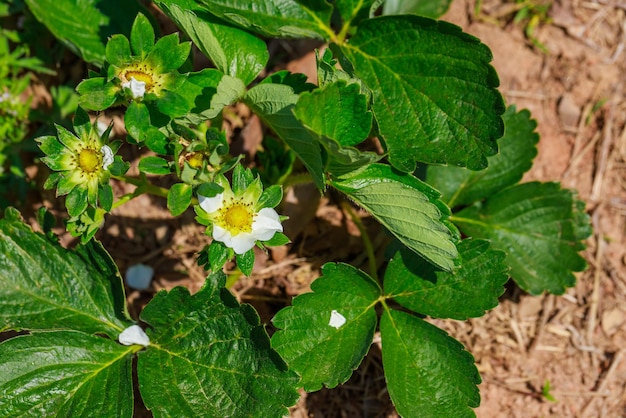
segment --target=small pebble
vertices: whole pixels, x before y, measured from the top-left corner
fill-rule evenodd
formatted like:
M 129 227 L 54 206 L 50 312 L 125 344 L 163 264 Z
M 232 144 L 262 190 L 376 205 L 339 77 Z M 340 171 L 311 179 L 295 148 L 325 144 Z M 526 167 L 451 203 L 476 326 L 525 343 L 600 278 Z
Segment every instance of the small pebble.
M 136 264 L 131 266 L 127 269 L 125 277 L 126 283 L 129 287 L 134 289 L 141 290 L 145 290 L 149 288 L 154 274 L 154 270 L 152 267 L 142 264 Z

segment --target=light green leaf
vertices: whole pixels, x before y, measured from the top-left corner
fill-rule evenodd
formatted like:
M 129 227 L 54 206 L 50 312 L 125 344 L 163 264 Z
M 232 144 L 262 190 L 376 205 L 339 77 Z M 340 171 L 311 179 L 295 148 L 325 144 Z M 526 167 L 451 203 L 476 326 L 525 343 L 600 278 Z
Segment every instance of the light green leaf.
M 246 85 L 253 81 L 266 65 L 270 54 L 264 41 L 242 30 L 229 26 L 212 15 L 200 9 L 192 10 L 188 6 L 182 7 L 179 1 L 175 3 L 171 0 L 157 2 L 160 6 L 192 40 L 196 45 L 215 65 L 223 73 L 241 79 Z M 193 8 L 194 2 L 190 0 L 186 2 Z
M 218 17 L 236 24 L 246 29 L 267 37 L 310 38 L 327 39 L 333 34 L 329 26 L 332 8 L 325 0 L 267 0 L 261 1 L 239 0 L 196 0 L 199 4 Z
M 209 275 L 203 288 L 191 297 L 187 289 L 178 286 L 169 292 L 161 291 L 150 301 L 141 314 L 141 319 L 151 326 L 147 331 L 151 341 L 150 347 L 138 354 L 138 374 L 141 394 L 145 404 L 156 417 L 196 416 L 221 418 L 242 416 L 259 417 L 282 417 L 288 413 L 287 407 L 292 405 L 299 398 L 296 391 L 297 377 L 288 371 L 283 361 L 269 346 L 269 338 L 254 309 L 248 305 L 240 305 L 228 290 L 224 289 L 225 275 L 221 272 Z
M 503 115 L 505 130 L 504 136 L 498 140 L 500 153 L 488 158 L 489 165 L 486 169 L 479 171 L 471 171 L 460 167 L 444 166 L 428 166 L 426 181 L 442 193 L 442 199 L 451 207 L 467 205 L 486 198 L 505 188 L 513 185 L 520 181 L 524 173 L 530 169 L 533 160 L 537 153 L 536 146 L 540 136 L 535 132 L 536 122 L 530 118 L 530 114 L 526 109 L 516 113 L 516 107 L 511 105 Z
M 123 346 L 112 340 L 75 331 L 49 331 L 20 336 L 7 340 L 0 344 L 0 409 L 4 417 L 86 417 L 129 417 L 133 417 L 132 355 L 136 348 Z
M 311 175 L 315 184 L 320 190 L 324 189 L 325 183 L 320 145 L 316 137 L 303 126 L 295 117 L 292 111 L 299 97 L 290 86 L 281 84 L 263 83 L 251 88 L 245 95 L 244 100 L 250 107 L 294 152 L 301 160 Z
M 382 315 L 380 327 L 383 350 L 383 365 L 389 394 L 399 414 L 405 417 L 439 418 L 444 417 L 464 418 L 476 416 L 471 408 L 479 406 L 480 398 L 477 386 L 481 380 L 472 355 L 464 350 L 463 346 L 444 331 L 408 313 L 386 309 Z
M 172 185 L 168 192 L 167 201 L 167 205 L 168 209 L 173 216 L 179 216 L 188 208 L 191 203 L 192 195 L 192 188 L 190 185 L 183 183 L 177 183 Z
M 365 140 L 370 132 L 372 124 L 372 114 L 367 108 L 367 97 L 361 93 L 358 84 L 348 84 L 344 81 L 339 81 L 315 90 L 311 93 L 305 92 L 301 94 L 293 110 L 294 114 L 299 121 L 316 134 L 327 137 L 344 146 L 354 146 Z
M 53 35 L 86 61 L 101 66 L 105 61 L 105 45 L 108 38 L 115 34 L 129 35 L 135 16 L 141 11 L 145 10 L 137 1 L 121 0 L 86 0 L 82 1 L 72 0 L 25 0 L 32 14 L 49 29 Z
M 301 383 L 307 391 L 318 391 L 323 385 L 332 388 L 347 381 L 352 373 L 359 365 L 370 347 L 377 322 L 375 305 L 381 293 L 381 287 L 366 274 L 347 264 L 325 264 L 322 270 L 323 276 L 314 281 L 311 286 L 313 292 L 300 295 L 293 300 L 293 306 L 282 309 L 273 319 L 273 323 L 279 330 L 272 336 L 272 347 L 276 349 L 292 370 L 296 371 L 302 378 Z
M 409 251 L 401 250 L 394 255 L 387 268 L 384 280 L 385 293 L 403 306 L 419 313 L 439 318 L 451 318 L 459 320 L 482 316 L 486 311 L 498 305 L 498 298 L 504 291 L 504 285 L 508 279 L 508 268 L 503 262 L 506 253 L 490 249 L 488 241 L 467 239 L 457 245 L 462 265 L 452 273 L 441 271 Z
M 72 329 L 90 333 L 104 333 L 114 339 L 129 324 L 121 278 L 115 265 L 99 242 L 92 241 L 85 245 L 78 245 L 74 251 L 68 250 L 36 233 L 19 219 L 19 213 L 13 209 L 7 212 L 5 219 L 0 220 L 0 297 L 3 306 L 0 312 L 0 330 L 31 330 Z
M 211 97 L 210 104 L 210 108 L 201 112 L 201 116 L 207 119 L 212 119 L 218 116 L 226 106 L 232 104 L 243 96 L 245 92 L 245 85 L 240 79 L 232 77 L 228 75 L 223 75 L 216 88 L 215 94 Z
M 335 7 L 338 11 L 343 21 L 343 25 L 351 25 L 357 18 L 357 16 L 364 15 L 364 17 L 367 17 L 369 9 L 375 0 L 343 0 L 335 2 Z
M 452 1 L 453 0 L 386 0 L 383 6 L 383 15 L 403 14 L 407 14 L 409 13 L 436 19 L 440 17 L 446 13 Z
M 390 161 L 394 167 L 406 172 L 414 171 L 417 161 L 428 163 L 446 163 L 480 170 L 487 166 L 487 157 L 497 152 L 496 139 L 502 135 L 503 127 L 500 115 L 504 112 L 503 100 L 496 88 L 500 82 L 491 64 L 492 55 L 488 48 L 477 39 L 451 24 L 411 15 L 382 17 L 363 21 L 354 37 L 340 48 L 352 65 L 355 73 L 373 92 L 373 111 L 389 153 Z
M 451 219 L 465 235 L 491 240 L 493 248 L 505 251 L 507 255 L 505 262 L 511 267 L 511 276 L 522 289 L 532 294 L 539 294 L 545 291 L 556 294 L 562 294 L 566 288 L 575 285 L 575 278 L 572 272 L 585 270 L 586 262 L 578 252 L 585 248 L 583 241 L 591 232 L 588 218 L 584 212 L 584 204 L 577 200 L 573 192 L 566 189 L 562 189 L 558 183 L 545 183 L 531 182 L 508 188 L 487 199 L 481 206 L 471 206 L 455 214 Z
M 411 175 L 400 173 L 383 164 L 372 164 L 363 170 L 348 174 L 331 181 L 332 186 L 346 194 L 367 210 L 405 245 L 412 250 L 444 270 L 451 271 L 454 266 L 454 260 L 458 255 L 449 230 L 442 222 L 449 213 L 447 207 L 438 200 L 439 194 L 432 188 Z

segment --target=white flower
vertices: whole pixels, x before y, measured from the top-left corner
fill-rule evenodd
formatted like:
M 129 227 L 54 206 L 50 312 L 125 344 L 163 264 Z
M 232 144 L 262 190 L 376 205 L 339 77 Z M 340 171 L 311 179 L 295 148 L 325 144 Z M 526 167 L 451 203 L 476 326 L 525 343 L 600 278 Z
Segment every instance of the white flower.
M 100 150 L 100 151 L 102 155 L 102 166 L 103 170 L 107 170 L 110 165 L 114 162 L 114 157 L 112 149 L 107 145 L 103 145 Z
M 283 229 L 279 216 L 273 208 L 263 208 L 257 210 L 258 197 L 260 193 L 248 190 L 236 197 L 227 183 L 221 185 L 225 190 L 213 197 L 198 196 L 200 206 L 207 214 L 213 225 L 213 238 L 223 243 L 228 247 L 233 249 L 236 254 L 243 254 L 252 249 L 257 241 L 266 241 L 271 239 L 277 231 L 282 233 Z M 253 189 L 255 185 L 249 189 Z
M 133 99 L 143 98 L 146 91 L 146 81 L 139 81 L 135 79 L 135 78 L 131 76 L 129 81 L 125 82 L 121 84 L 122 88 L 129 89 L 131 92 Z

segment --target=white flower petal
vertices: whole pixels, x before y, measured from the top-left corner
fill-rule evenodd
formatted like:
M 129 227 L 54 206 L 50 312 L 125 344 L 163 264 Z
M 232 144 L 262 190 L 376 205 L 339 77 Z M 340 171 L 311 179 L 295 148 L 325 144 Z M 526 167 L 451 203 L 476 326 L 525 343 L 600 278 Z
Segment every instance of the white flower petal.
M 231 245 L 225 244 L 233 249 L 236 254 L 243 254 L 253 248 L 257 239 L 252 234 L 248 233 L 239 233 L 231 238 Z
M 283 228 L 279 216 L 275 210 L 270 208 L 263 208 L 258 212 L 252 225 L 252 233 L 257 240 L 266 241 L 272 238 L 276 232 L 282 232 Z
M 206 212 L 210 214 L 222 208 L 223 204 L 223 200 L 224 194 L 220 193 L 213 197 L 206 197 L 198 194 L 198 199 L 200 207 Z
M 121 332 L 118 337 L 118 340 L 121 344 L 129 346 L 132 345 L 137 345 L 148 346 L 150 343 L 149 338 L 140 326 L 136 325 L 132 325 Z
M 125 279 L 128 286 L 134 289 L 140 290 L 144 290 L 148 289 L 151 283 L 153 276 L 155 270 L 151 267 L 143 264 L 137 264 L 130 266 L 126 272 Z
M 132 76 L 128 82 L 122 83 L 122 87 L 130 90 L 133 98 L 136 99 L 144 97 L 146 89 L 146 83 L 143 81 L 138 81 Z
M 103 156 L 102 169 L 107 170 L 109 166 L 113 163 L 114 159 L 114 157 L 112 149 L 107 145 L 103 145 L 100 150 Z
M 330 320 L 328 325 L 337 329 L 338 329 L 346 323 L 346 318 L 336 310 L 332 310 L 331 313 Z

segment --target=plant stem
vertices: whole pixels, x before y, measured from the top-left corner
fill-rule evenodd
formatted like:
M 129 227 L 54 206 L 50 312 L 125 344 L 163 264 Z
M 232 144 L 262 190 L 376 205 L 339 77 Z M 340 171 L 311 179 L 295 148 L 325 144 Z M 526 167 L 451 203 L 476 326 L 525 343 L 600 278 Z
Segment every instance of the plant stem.
M 287 177 L 283 183 L 284 188 L 301 184 L 306 184 L 314 182 L 311 175 L 307 172 L 302 172 L 304 173 L 293 174 Z
M 168 189 L 151 184 L 143 175 L 139 178 L 127 176 L 112 176 L 114 179 L 137 186 L 136 190 L 133 192 L 123 196 L 113 204 L 112 208 L 116 208 L 126 203 L 139 195 L 146 193 L 156 196 L 167 198 L 169 190 Z
M 342 208 L 346 211 L 354 223 L 357 227 L 361 235 L 366 252 L 368 257 L 370 272 L 370 276 L 378 282 L 377 270 L 377 266 L 376 259 L 373 246 L 371 240 L 361 219 L 356 213 L 352 207 L 347 202 L 343 201 L 341 203 Z

